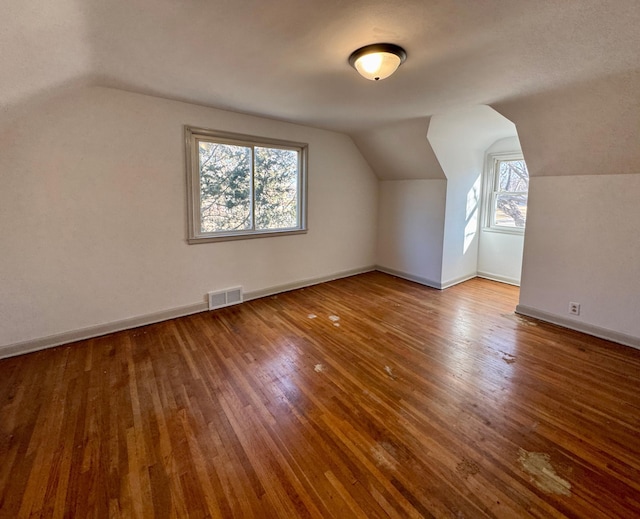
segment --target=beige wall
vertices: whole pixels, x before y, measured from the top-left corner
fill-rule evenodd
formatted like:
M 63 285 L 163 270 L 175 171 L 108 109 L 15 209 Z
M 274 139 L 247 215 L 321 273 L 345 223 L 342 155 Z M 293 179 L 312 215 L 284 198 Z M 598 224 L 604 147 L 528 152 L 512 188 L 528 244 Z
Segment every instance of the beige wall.
M 380 267 L 434 287 L 440 287 L 441 283 L 443 239 L 447 180 L 399 180 L 397 181 L 380 181 L 380 190 L 377 263 Z
M 613 331 L 640 339 L 640 175 L 589 175 L 591 176 L 533 177 L 530 185 L 529 206 L 521 286 L 520 305 L 573 321 L 576 325 L 585 324 Z M 569 316 L 568 307 L 571 301 L 581 303 L 581 316 Z
M 583 329 L 600 328 L 640 339 L 640 238 L 640 71 L 580 84 L 498 105 L 497 109 L 516 124 L 531 178 L 527 227 L 525 238 L 520 301 L 520 306 L 547 314 L 561 323 L 564 319 Z M 575 317 L 568 315 L 569 301 L 582 303 L 581 316 Z
M 90 88 L 74 90 L 64 97 L 33 106 L 28 115 L 0 129 L 0 244 L 0 347 L 11 344 L 203 302 L 206 292 L 238 285 L 251 292 L 373 265 L 375 260 L 378 181 L 350 138 L 337 133 L 110 89 Z M 304 235 L 193 245 L 186 244 L 186 192 L 183 128 L 185 124 L 309 143 L 309 165 L 308 234 Z
M 0 347 L 21 342 L 203 302 L 205 292 L 237 285 L 253 292 L 378 264 L 420 278 L 442 283 L 446 203 L 449 180 L 379 181 L 350 138 L 341 134 L 105 88 L 81 88 L 42 103 L 26 103 L 20 119 L 0 122 Z M 503 103 L 495 108 L 515 123 L 532 178 L 521 287 L 521 306 L 563 319 L 639 338 L 640 250 L 640 74 L 631 73 Z M 183 139 L 183 124 L 306 142 L 310 144 L 309 201 L 309 233 L 305 235 L 187 246 L 186 241 L 186 202 Z M 581 302 L 583 313 L 577 318 L 567 316 L 568 301 Z

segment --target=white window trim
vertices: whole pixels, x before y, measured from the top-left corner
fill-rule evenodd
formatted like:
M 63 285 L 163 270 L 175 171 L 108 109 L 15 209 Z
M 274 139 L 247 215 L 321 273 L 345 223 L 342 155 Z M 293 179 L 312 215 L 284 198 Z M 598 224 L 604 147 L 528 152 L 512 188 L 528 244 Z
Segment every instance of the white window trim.
M 186 154 L 188 227 L 187 232 L 187 243 L 192 244 L 291 235 L 307 233 L 307 180 L 308 158 L 308 144 L 235 133 L 185 126 L 185 146 Z M 247 230 L 227 232 L 203 233 L 201 229 L 200 176 L 198 150 L 197 144 L 200 139 L 244 145 L 255 146 L 265 146 L 275 148 L 292 149 L 299 152 L 298 207 L 298 227 L 274 230 Z
M 483 213 L 483 231 L 508 234 L 523 235 L 527 227 L 513 227 L 496 225 L 494 220 L 495 214 L 494 210 L 496 193 L 496 186 L 499 180 L 496 171 L 497 162 L 508 160 L 525 160 L 522 151 L 510 151 L 504 152 L 487 153 L 485 159 L 485 165 L 483 179 L 483 191 L 482 200 L 484 208 Z

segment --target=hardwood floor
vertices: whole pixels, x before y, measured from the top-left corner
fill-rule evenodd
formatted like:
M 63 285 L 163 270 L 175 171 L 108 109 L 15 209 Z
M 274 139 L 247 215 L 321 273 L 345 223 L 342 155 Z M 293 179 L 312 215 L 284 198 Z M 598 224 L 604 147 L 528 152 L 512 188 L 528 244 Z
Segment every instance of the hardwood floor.
M 271 297 L 215 312 L 205 313 L 23 356 L 0 361 L 0 517 L 289 517 L 452 517 L 457 518 L 516 517 L 640 517 L 640 351 L 514 315 L 518 288 L 476 279 L 441 292 L 375 272 Z

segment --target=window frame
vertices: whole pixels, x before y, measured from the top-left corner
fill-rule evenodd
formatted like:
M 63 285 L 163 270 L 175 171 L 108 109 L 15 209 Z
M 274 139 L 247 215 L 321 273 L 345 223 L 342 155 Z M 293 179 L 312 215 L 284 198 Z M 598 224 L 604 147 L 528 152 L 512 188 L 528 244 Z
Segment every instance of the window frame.
M 308 144 L 297 142 L 202 128 L 185 125 L 185 140 L 187 183 L 187 243 L 192 244 L 280 236 L 303 234 L 308 233 L 307 220 L 307 181 L 308 159 Z M 261 147 L 291 150 L 298 152 L 298 178 L 297 189 L 298 211 L 297 226 L 292 228 L 259 230 L 253 229 L 228 231 L 202 232 L 200 181 L 200 169 L 198 147 L 200 141 L 249 147 L 253 150 L 257 147 Z M 251 211 L 253 216 L 255 203 L 254 194 L 254 151 L 252 151 L 251 194 Z
M 522 151 L 510 151 L 508 152 L 501 152 L 487 153 L 485 162 L 484 189 L 484 193 L 483 230 L 485 231 L 509 234 L 523 235 L 526 229 L 526 218 L 524 227 L 520 227 L 499 225 L 495 223 L 495 212 L 497 197 L 501 193 L 523 194 L 527 195 L 527 205 L 528 203 L 528 191 L 499 191 L 499 163 L 504 161 L 525 160 Z

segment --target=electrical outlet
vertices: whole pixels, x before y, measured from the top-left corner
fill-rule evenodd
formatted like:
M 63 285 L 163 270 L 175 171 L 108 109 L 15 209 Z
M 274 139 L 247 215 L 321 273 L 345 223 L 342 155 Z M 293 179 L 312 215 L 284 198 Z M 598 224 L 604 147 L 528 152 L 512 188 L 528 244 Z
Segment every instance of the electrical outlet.
M 569 305 L 569 314 L 576 315 L 580 315 L 580 303 L 574 302 L 570 302 Z

